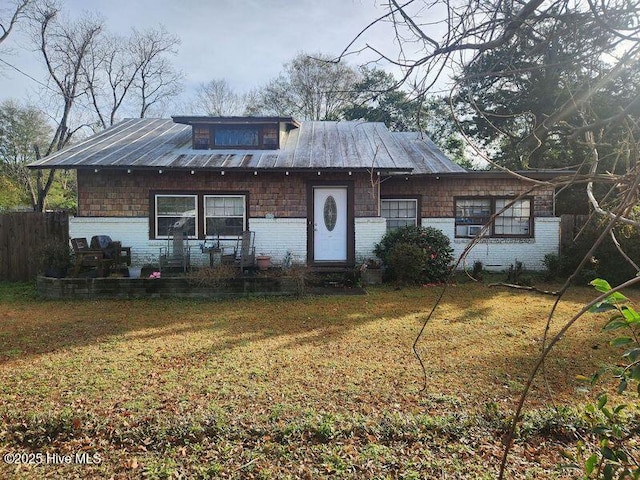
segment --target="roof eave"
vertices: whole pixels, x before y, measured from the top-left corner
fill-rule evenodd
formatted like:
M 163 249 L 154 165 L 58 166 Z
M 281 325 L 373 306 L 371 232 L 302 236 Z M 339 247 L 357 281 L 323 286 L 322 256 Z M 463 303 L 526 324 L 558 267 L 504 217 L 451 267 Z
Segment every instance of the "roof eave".
M 290 124 L 298 128 L 301 124 L 292 117 L 269 116 L 253 117 L 227 116 L 223 117 L 201 116 L 172 116 L 174 123 L 189 125 L 200 124 L 241 124 L 245 125 L 250 124 L 277 123 L 285 123 Z

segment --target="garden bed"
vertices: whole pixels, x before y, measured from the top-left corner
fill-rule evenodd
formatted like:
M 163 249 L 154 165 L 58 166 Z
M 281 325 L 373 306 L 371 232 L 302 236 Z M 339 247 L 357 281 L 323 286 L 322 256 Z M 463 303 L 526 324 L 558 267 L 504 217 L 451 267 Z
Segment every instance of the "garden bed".
M 298 295 L 303 292 L 297 279 L 285 276 L 279 277 L 269 277 L 257 276 L 223 279 L 212 282 L 201 282 L 184 277 L 152 278 L 55 278 L 40 276 L 37 279 L 37 291 L 40 297 L 52 299 L 57 298 L 67 299 L 80 298 L 149 298 L 172 297 L 199 298 L 219 298 L 261 296 Z

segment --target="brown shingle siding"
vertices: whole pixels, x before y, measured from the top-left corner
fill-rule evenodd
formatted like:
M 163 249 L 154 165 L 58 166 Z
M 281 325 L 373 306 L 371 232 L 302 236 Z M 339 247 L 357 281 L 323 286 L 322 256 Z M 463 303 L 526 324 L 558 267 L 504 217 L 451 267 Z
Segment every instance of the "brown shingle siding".
M 249 192 L 249 216 L 254 217 L 263 217 L 268 214 L 283 218 L 303 218 L 307 216 L 307 183 L 321 181 L 329 184 L 352 181 L 354 185 L 355 217 L 377 216 L 377 196 L 369 174 L 355 173 L 351 176 L 336 173 L 310 174 L 292 173 L 286 176 L 283 172 L 263 173 L 257 176 L 246 172 L 227 172 L 224 176 L 217 172 L 199 172 L 192 176 L 189 172 L 167 172 L 160 174 L 155 171 L 135 171 L 129 174 L 123 171 L 102 171 L 97 173 L 79 170 L 78 175 L 78 216 L 119 216 L 132 217 L 149 216 L 149 192 L 161 190 L 208 192 Z M 452 217 L 454 213 L 454 197 L 467 196 L 512 196 L 526 191 L 529 187 L 515 179 L 507 178 L 491 178 L 419 177 L 393 177 L 380 183 L 382 196 L 416 196 L 421 198 L 422 217 Z M 553 216 L 553 187 L 541 187 L 535 193 L 534 210 L 536 216 Z
M 162 190 L 206 192 L 249 192 L 249 216 L 254 217 L 263 217 L 267 214 L 285 218 L 304 218 L 307 214 L 307 181 L 337 182 L 353 181 L 357 193 L 355 201 L 356 216 L 375 216 L 376 208 L 368 176 L 363 174 L 350 177 L 338 174 L 294 174 L 286 175 L 282 172 L 265 173 L 255 176 L 250 173 L 226 173 L 224 176 L 217 172 L 199 172 L 192 176 L 189 172 L 175 172 L 159 174 L 155 171 L 135 171 L 129 174 L 123 171 L 107 171 L 97 172 L 79 170 L 78 175 L 79 216 L 127 216 L 132 217 L 149 216 L 149 192 Z
M 425 218 L 433 217 L 438 218 L 454 216 L 454 198 L 468 196 L 512 196 L 521 194 L 529 190 L 530 186 L 523 184 L 516 179 L 508 178 L 460 178 L 442 177 L 438 180 L 434 177 L 409 177 L 408 179 L 400 178 L 390 179 L 382 183 L 382 196 L 417 196 L 421 198 L 422 209 L 421 216 Z M 553 187 L 540 187 L 528 195 L 534 196 L 534 211 L 536 216 L 553 216 L 553 200 L 554 192 Z

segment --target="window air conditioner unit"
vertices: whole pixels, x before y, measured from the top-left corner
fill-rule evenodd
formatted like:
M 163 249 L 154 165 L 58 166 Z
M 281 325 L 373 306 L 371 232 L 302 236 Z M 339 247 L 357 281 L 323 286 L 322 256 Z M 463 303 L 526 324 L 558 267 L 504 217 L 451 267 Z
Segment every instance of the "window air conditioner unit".
M 477 236 L 479 232 L 483 229 L 483 225 L 470 225 L 466 228 L 468 228 L 467 235 L 469 237 L 473 237 Z

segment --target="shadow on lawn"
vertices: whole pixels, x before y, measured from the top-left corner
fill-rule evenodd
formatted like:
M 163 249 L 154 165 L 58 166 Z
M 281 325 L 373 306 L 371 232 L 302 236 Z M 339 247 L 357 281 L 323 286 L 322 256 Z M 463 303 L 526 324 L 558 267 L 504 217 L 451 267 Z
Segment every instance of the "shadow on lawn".
M 228 349 L 238 345 L 276 336 L 306 334 L 317 331 L 316 337 L 334 338 L 364 323 L 399 315 L 405 315 L 420 312 L 415 306 L 383 294 L 381 299 L 378 295 L 351 297 L 320 297 L 257 299 L 242 299 L 222 301 L 209 301 L 180 299 L 134 300 L 39 301 L 31 299 L 0 304 L 0 363 L 58 351 L 72 347 L 82 347 L 112 340 L 120 341 L 123 337 L 140 340 L 150 340 L 170 336 L 209 330 L 223 340 L 220 346 Z
M 215 351 L 227 350 L 280 337 L 284 339 L 278 348 L 284 349 L 301 345 L 322 345 L 335 342 L 353 330 L 367 324 L 403 317 L 415 317 L 415 334 L 419 329 L 421 320 L 431 309 L 440 291 L 439 287 L 395 289 L 384 287 L 373 289 L 371 295 L 351 297 L 321 297 L 254 299 L 244 299 L 221 301 L 194 301 L 183 299 L 54 301 L 36 302 L 32 298 L 0 305 L 0 363 L 105 342 L 147 341 L 202 332 L 210 333 L 217 341 L 214 345 L 196 350 L 193 354 L 205 356 Z M 451 337 L 451 347 L 464 352 L 470 350 L 462 332 L 493 327 L 480 325 L 489 310 L 484 304 L 487 299 L 487 289 L 482 286 L 450 287 L 443 301 L 439 322 L 446 323 L 442 334 Z M 470 353 L 468 359 L 478 365 L 503 372 L 506 378 L 519 378 L 539 351 L 540 345 L 533 340 L 512 350 L 503 346 L 513 343 L 505 331 L 490 331 L 481 341 L 495 348 Z M 595 340 L 570 335 L 561 342 L 569 347 L 569 351 L 591 352 L 599 356 L 607 350 L 591 351 Z M 441 344 L 430 338 L 435 327 L 429 326 L 423 345 L 433 361 L 446 356 Z M 585 363 L 576 362 L 577 373 L 591 373 L 592 358 Z M 574 354 L 559 352 L 560 358 L 568 365 L 575 363 Z M 404 331 L 400 340 L 406 345 L 412 340 L 413 331 Z M 525 300 L 528 294 L 520 294 L 513 298 Z M 533 331 L 529 336 L 542 335 Z

